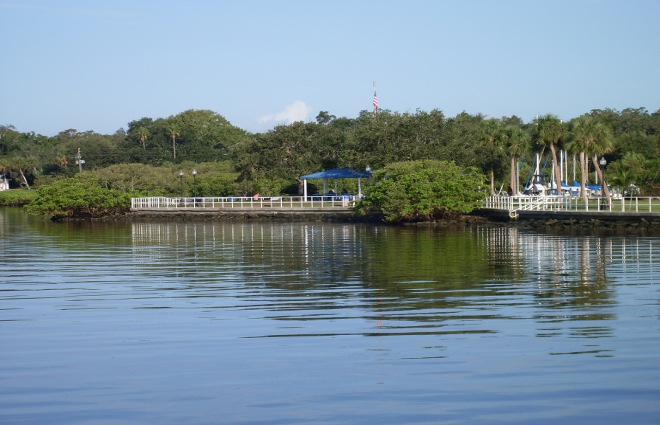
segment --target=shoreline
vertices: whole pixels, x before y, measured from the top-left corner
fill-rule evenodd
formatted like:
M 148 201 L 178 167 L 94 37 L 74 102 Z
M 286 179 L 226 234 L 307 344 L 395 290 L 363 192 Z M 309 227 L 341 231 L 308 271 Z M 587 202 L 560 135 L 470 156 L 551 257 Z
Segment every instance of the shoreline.
M 479 226 L 508 227 L 516 227 L 524 229 L 557 229 L 586 231 L 593 230 L 613 230 L 619 233 L 642 231 L 660 235 L 660 213 L 621 213 L 599 212 L 590 213 L 570 211 L 563 212 L 553 211 L 529 211 L 521 213 L 517 219 L 511 219 L 506 210 L 477 209 L 471 213 L 452 219 L 434 221 L 403 223 L 384 223 L 381 216 L 357 217 L 350 211 L 228 211 L 133 211 L 121 217 L 129 220 L 142 221 L 154 220 L 175 221 L 215 221 L 313 222 L 350 223 L 361 223 L 394 226 L 465 227 Z
M 515 227 L 523 229 L 557 229 L 586 231 L 603 230 L 614 230 L 618 233 L 638 233 L 642 231 L 653 235 L 660 234 L 660 213 L 638 213 L 559 211 L 520 211 L 517 219 L 511 219 L 508 210 L 480 208 L 471 213 L 451 219 L 433 221 L 402 223 L 386 223 L 382 221 L 382 216 L 356 217 L 351 210 L 317 210 L 313 211 L 287 210 L 250 210 L 232 211 L 222 210 L 204 211 L 200 210 L 132 211 L 126 213 L 102 217 L 89 217 L 49 219 L 54 222 L 134 221 L 138 222 L 151 221 L 231 221 L 353 223 L 393 226 L 464 227 Z

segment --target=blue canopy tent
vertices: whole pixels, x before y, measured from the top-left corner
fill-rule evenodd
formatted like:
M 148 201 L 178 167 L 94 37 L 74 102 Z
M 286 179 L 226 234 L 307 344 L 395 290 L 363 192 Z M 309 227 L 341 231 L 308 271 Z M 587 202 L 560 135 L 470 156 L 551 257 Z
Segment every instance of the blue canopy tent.
M 312 179 L 323 179 L 323 187 L 324 193 L 328 193 L 328 179 L 342 179 L 349 178 L 358 179 L 358 197 L 361 197 L 361 179 L 370 177 L 372 173 L 370 170 L 358 171 L 354 171 L 347 168 L 339 168 L 335 169 L 327 170 L 301 176 L 300 177 L 304 182 L 304 196 L 307 200 L 307 180 Z

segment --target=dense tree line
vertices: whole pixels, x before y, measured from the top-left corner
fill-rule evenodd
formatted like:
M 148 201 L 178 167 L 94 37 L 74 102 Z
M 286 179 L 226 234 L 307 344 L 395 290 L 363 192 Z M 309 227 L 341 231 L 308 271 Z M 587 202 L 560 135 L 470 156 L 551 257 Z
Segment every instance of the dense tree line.
M 516 116 L 497 118 L 462 113 L 448 118 L 439 110 L 398 113 L 382 109 L 376 116 L 364 110 L 356 118 L 336 117 L 322 110 L 313 122 L 280 125 L 265 133 L 252 134 L 232 125 L 218 113 L 206 110 L 189 110 L 167 118 L 144 118 L 128 123 L 128 128 L 111 135 L 67 129 L 52 137 L 19 131 L 10 125 L 0 126 L 0 172 L 10 178 L 11 187 L 41 186 L 82 172 L 90 172 L 109 189 L 130 189 L 151 193 L 176 195 L 180 193 L 191 194 L 193 183 L 199 195 L 210 196 L 255 193 L 298 193 L 300 182 L 298 176 L 325 169 L 340 167 L 381 169 L 392 163 L 407 161 L 451 161 L 462 167 L 473 167 L 486 174 L 491 193 L 510 186 L 515 191 L 522 190 L 533 170 L 535 153 L 554 156 L 555 178 L 559 176 L 557 155 L 562 150 L 567 150 L 572 158 L 579 158 L 578 181 L 588 184 L 595 173 L 600 173 L 597 159 L 603 157 L 607 160 L 606 179 L 615 185 L 625 187 L 634 183 L 649 194 L 660 187 L 660 110 L 650 114 L 645 108 L 631 108 L 620 111 L 611 109 L 595 110 L 564 123 L 553 115 L 543 115 L 526 124 Z M 553 173 L 551 164 L 542 171 L 548 181 Z M 195 168 L 199 171 L 197 180 L 193 181 L 190 171 Z M 354 182 L 341 182 L 349 187 Z

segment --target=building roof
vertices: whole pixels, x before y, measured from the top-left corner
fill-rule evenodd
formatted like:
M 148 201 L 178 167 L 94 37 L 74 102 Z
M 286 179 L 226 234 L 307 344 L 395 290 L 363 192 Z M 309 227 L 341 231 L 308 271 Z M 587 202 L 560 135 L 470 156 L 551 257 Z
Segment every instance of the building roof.
M 300 176 L 300 178 L 304 180 L 315 179 L 329 179 L 352 178 L 363 178 L 370 177 L 372 173 L 365 171 L 354 171 L 347 168 L 337 168 L 339 169 L 334 169 L 322 171 L 306 175 Z

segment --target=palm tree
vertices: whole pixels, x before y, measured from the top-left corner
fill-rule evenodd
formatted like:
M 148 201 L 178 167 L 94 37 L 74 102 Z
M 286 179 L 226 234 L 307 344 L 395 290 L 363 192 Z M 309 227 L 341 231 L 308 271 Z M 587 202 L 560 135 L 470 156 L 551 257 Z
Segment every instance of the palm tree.
M 33 156 L 29 155 L 24 156 L 19 154 L 20 155 L 15 155 L 9 158 L 10 168 L 17 170 L 20 176 L 22 181 L 21 186 L 24 186 L 28 189 L 32 189 L 31 188 L 25 173 L 31 168 L 35 168 L 39 161 Z
M 580 153 L 581 179 L 581 197 L 586 200 L 586 184 L 587 174 L 586 159 L 589 154 L 602 184 L 602 192 L 605 194 L 608 204 L 611 205 L 611 197 L 597 158 L 613 151 L 615 139 L 611 130 L 608 126 L 587 115 L 578 118 L 574 121 L 573 126 L 570 143 L 568 145 L 571 151 Z
M 506 137 L 507 148 L 510 158 L 510 186 L 514 195 L 519 193 L 516 162 L 516 159 L 526 151 L 530 140 L 530 136 L 528 132 L 524 130 L 520 127 L 511 125 L 506 127 L 505 131 Z
M 172 138 L 173 146 L 173 159 L 176 159 L 176 139 L 180 134 L 180 132 L 176 126 L 172 125 L 170 125 L 167 129 L 167 131 L 168 135 Z
M 570 137 L 567 144 L 567 148 L 569 152 L 579 154 L 581 179 L 580 184 L 581 188 L 580 193 L 580 197 L 586 201 L 587 166 L 586 159 L 586 152 L 588 152 L 593 144 L 593 128 L 596 123 L 590 116 L 583 116 L 575 119 L 572 123 L 572 128 Z
M 501 122 L 495 119 L 490 119 L 483 122 L 481 130 L 482 130 L 482 141 L 487 148 L 492 151 L 488 155 L 492 155 L 501 147 L 504 136 L 503 129 Z M 491 162 L 490 167 L 490 176 L 491 196 L 494 196 L 495 192 L 495 176 L 494 166 Z
M 144 151 L 146 148 L 145 142 L 147 138 L 148 138 L 150 134 L 148 129 L 146 127 L 142 126 L 137 129 L 137 133 L 138 137 L 141 142 Z
M 545 116 L 535 118 L 534 123 L 536 127 L 534 135 L 534 139 L 537 144 L 548 147 L 552 155 L 553 165 L 557 194 L 561 195 L 561 175 L 557 158 L 556 147 L 562 140 L 565 134 L 565 130 L 562 122 L 557 116 L 550 114 L 543 115 Z
M 599 165 L 598 158 L 615 150 L 615 139 L 611 128 L 601 123 L 597 123 L 594 127 L 594 143 L 591 149 L 592 161 L 599 177 L 601 181 L 602 191 L 605 195 L 608 204 L 611 208 L 611 198 L 602 170 Z

